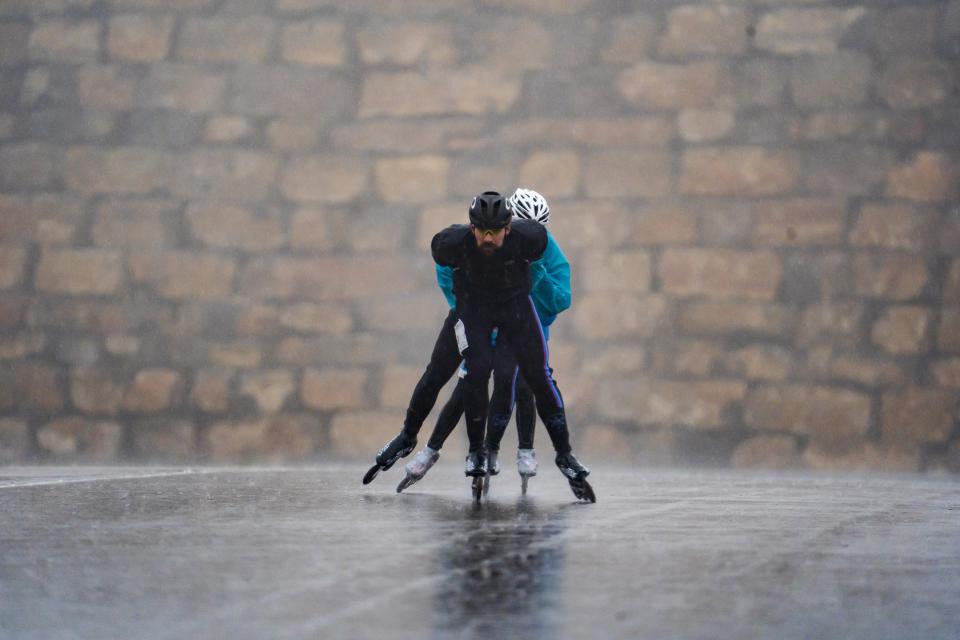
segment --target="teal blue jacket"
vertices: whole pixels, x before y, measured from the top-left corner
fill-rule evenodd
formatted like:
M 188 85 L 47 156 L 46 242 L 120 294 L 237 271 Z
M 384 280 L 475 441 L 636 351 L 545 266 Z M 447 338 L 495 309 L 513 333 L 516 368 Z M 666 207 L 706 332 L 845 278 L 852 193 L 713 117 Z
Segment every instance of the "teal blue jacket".
M 541 257 L 530 264 L 531 286 L 531 297 L 544 330 L 545 337 L 549 337 L 549 328 L 558 314 L 570 307 L 571 299 L 570 265 L 559 246 L 548 231 L 546 249 Z M 456 300 L 453 290 L 453 268 L 436 265 L 436 275 L 439 286 L 451 308 L 455 308 Z

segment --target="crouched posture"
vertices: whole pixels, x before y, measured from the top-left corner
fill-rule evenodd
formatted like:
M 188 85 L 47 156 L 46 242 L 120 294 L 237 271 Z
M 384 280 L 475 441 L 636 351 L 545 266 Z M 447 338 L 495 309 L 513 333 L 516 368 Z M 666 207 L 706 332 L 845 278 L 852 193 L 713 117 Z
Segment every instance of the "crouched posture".
M 572 454 L 562 397 L 552 377 L 543 329 L 530 296 L 530 263 L 540 258 L 547 247 L 547 232 L 543 226 L 530 220 L 518 220 L 511 224 L 511 214 L 503 197 L 494 192 L 486 192 L 475 197 L 469 210 L 470 225 L 453 225 L 436 234 L 431 244 L 432 255 L 438 265 L 453 268 L 457 321 L 456 330 L 459 348 L 464 359 L 464 406 L 469 444 L 466 475 L 486 475 L 487 459 L 484 444 L 485 423 L 489 401 L 487 386 L 493 364 L 493 349 L 490 339 L 493 329 L 497 328 L 497 348 L 508 349 L 513 353 L 520 371 L 536 398 L 536 408 L 557 453 L 556 463 L 567 478 L 578 498 L 595 499 L 585 479 L 589 472 Z

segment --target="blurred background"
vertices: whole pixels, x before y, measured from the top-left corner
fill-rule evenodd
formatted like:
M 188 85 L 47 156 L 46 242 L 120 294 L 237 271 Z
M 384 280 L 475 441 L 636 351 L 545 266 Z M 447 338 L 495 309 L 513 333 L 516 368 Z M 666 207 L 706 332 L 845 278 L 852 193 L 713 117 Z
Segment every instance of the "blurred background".
M 573 306 L 552 325 L 551 361 L 566 401 L 577 452 L 586 463 L 960 472 L 960 78 L 960 1 L 622 0 L 0 0 L 0 462 L 288 463 L 371 457 L 401 426 L 406 404 L 447 310 L 434 278 L 428 240 L 444 225 L 465 221 L 470 197 L 481 190 L 537 189 L 552 203 L 552 232 L 573 266 Z M 463 440 L 446 447 L 457 461 Z

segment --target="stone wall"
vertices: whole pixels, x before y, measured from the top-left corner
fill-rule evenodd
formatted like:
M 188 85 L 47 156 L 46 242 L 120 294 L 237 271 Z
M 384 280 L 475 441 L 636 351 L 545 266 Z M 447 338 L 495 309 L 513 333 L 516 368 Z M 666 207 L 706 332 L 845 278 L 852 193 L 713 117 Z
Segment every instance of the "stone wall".
M 530 186 L 549 196 L 554 213 L 553 232 L 573 263 L 574 306 L 555 324 L 551 355 L 578 446 L 588 463 L 699 464 L 823 469 L 960 470 L 960 208 L 958 204 L 960 1 L 759 0 L 752 2 L 574 0 L 2 0 L 0 10 L 0 455 L 3 461 L 290 461 L 369 456 L 400 427 L 404 408 L 446 310 L 434 283 L 427 241 L 441 226 L 462 220 L 475 191 Z

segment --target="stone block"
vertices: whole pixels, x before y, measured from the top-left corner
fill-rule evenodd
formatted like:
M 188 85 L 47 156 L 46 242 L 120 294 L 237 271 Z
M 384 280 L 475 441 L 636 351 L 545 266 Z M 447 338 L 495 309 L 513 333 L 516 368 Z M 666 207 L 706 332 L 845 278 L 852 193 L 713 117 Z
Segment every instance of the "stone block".
M 116 414 L 124 397 L 124 387 L 116 375 L 104 369 L 89 367 L 77 367 L 70 372 L 70 397 L 74 407 L 88 414 L 99 414 L 112 415 Z
M 752 428 L 781 431 L 810 437 L 813 441 L 833 443 L 865 436 L 871 422 L 871 399 L 863 394 L 842 389 L 794 384 L 779 385 L 767 385 L 751 389 L 746 395 L 743 408 L 745 423 Z
M 627 231 L 626 236 L 631 239 L 631 244 L 639 245 L 690 244 L 696 240 L 698 231 L 697 218 L 695 212 L 681 205 L 668 205 L 670 204 L 639 209 L 632 215 L 627 223 Z
M 598 376 L 629 374 L 637 374 L 642 370 L 646 362 L 646 349 L 633 342 L 626 342 L 607 347 L 598 346 L 585 349 L 581 356 L 575 348 L 569 365 L 561 367 L 554 356 L 556 352 L 556 344 L 550 344 L 551 356 L 551 363 L 557 371 L 564 370 L 581 369 L 585 375 Z
M 811 198 L 792 199 L 758 202 L 754 207 L 755 224 L 753 238 L 755 244 L 765 246 L 837 245 L 842 243 L 845 229 L 846 205 L 845 201 L 837 199 Z
M 727 5 L 700 6 L 688 5 L 671 9 L 667 15 L 667 31 L 661 39 L 658 48 L 662 56 L 710 55 L 739 55 L 745 51 L 747 44 L 748 13 L 744 8 Z
M 245 372 L 240 375 L 239 394 L 253 399 L 259 412 L 263 414 L 275 414 L 281 411 L 288 399 L 296 389 L 296 383 L 293 372 L 286 370 L 274 370 Z
M 887 182 L 886 193 L 888 197 L 901 198 L 923 202 L 944 202 L 955 196 L 958 188 L 958 167 L 946 154 L 932 152 L 919 152 L 912 162 L 892 167 L 887 174 Z
M 937 28 L 941 20 L 940 9 L 934 6 L 922 7 L 895 6 L 888 8 L 871 10 L 857 26 L 862 38 L 862 46 L 879 59 L 884 60 L 900 58 L 911 55 L 931 54 L 937 42 Z
M 0 25 L 0 66 L 15 66 L 28 61 L 28 41 L 30 30 L 30 25 L 19 23 L 5 23 Z
M 656 376 L 669 378 L 678 377 L 700 377 L 709 376 L 720 371 L 725 355 L 725 350 L 719 342 L 700 340 L 674 340 L 666 341 L 658 340 L 652 349 L 650 372 Z
M 234 371 L 227 369 L 198 369 L 195 374 L 190 394 L 190 400 L 192 404 L 207 413 L 222 413 L 228 410 L 231 404 L 231 389 L 236 375 Z
M 167 185 L 174 158 L 166 152 L 143 147 L 129 147 L 102 149 L 89 146 L 69 148 L 65 156 L 65 182 L 70 189 L 85 196 L 104 194 L 148 194 Z
M 21 332 L 16 333 L 0 335 L 0 361 L 22 360 L 28 357 L 38 355 L 44 348 L 47 342 L 45 336 L 41 334 Z
M 119 15 L 110 17 L 107 34 L 107 47 L 110 58 L 120 61 L 139 62 L 156 62 L 166 58 L 170 50 L 174 20 L 173 16 L 152 15 Z
M 330 425 L 330 453 L 335 456 L 351 459 L 370 459 L 385 443 L 399 432 L 403 424 L 403 411 L 386 412 L 380 411 L 352 411 L 350 412 L 338 412 L 333 418 Z
M 770 11 L 763 14 L 757 26 L 754 46 L 761 50 L 786 55 L 809 53 L 818 54 L 835 52 L 839 47 L 841 39 L 848 29 L 852 25 L 867 12 L 863 7 L 854 7 L 847 9 L 826 7 L 822 8 L 787 8 Z
M 320 370 L 310 368 L 304 371 L 300 391 L 300 398 L 303 405 L 312 409 L 322 410 L 339 409 L 356 409 L 365 406 L 366 392 L 368 377 L 366 369 L 324 369 Z
M 130 70 L 119 65 L 104 65 L 89 64 L 79 67 L 76 72 L 77 96 L 80 106 L 90 110 L 124 111 L 131 110 L 134 106 L 137 95 L 138 85 L 136 76 Z
M 581 257 L 579 271 L 583 280 L 577 279 L 588 293 L 617 292 L 643 293 L 650 290 L 651 282 L 651 260 L 648 251 L 637 250 L 621 251 L 612 252 L 588 252 Z
M 284 414 L 258 420 L 217 422 L 204 432 L 201 439 L 207 455 L 212 462 L 225 463 L 254 462 L 277 463 L 303 460 L 312 457 L 322 441 L 319 426 L 313 416 L 294 414 Z
M 52 250 L 42 252 L 36 271 L 35 286 L 38 290 L 49 293 L 62 293 L 72 295 L 95 294 L 109 294 L 117 292 L 123 282 L 123 263 L 120 254 L 114 251 L 97 249 Z
M 845 472 L 856 471 L 882 472 L 889 473 L 918 472 L 921 468 L 922 458 L 920 448 L 910 445 L 894 447 L 857 440 L 845 443 L 841 446 L 811 442 L 803 453 L 803 459 L 808 468 L 817 471 Z
M 552 67 L 574 66 L 578 60 L 582 63 L 582 54 L 576 51 L 576 37 L 575 30 L 561 27 L 548 28 L 542 21 L 523 18 L 512 17 L 500 20 L 490 28 L 482 30 L 473 47 L 465 47 L 464 57 L 508 72 L 543 71 Z M 574 52 L 569 48 L 573 44 Z
M 447 196 L 448 189 L 447 185 L 450 165 L 447 157 L 436 155 L 425 156 L 382 158 L 376 161 L 374 168 L 376 189 L 381 199 L 386 202 L 402 203 L 413 202 L 428 202 L 442 200 Z
M 850 243 L 856 246 L 876 247 L 917 251 L 922 251 L 932 246 L 936 220 L 935 215 L 928 211 L 918 209 L 908 204 L 888 203 L 864 203 L 857 219 L 850 233 Z
M 200 115 L 173 111 L 136 111 L 127 119 L 124 141 L 131 145 L 150 147 L 184 148 L 199 141 L 202 132 L 203 122 Z
M 368 191 L 370 180 L 370 169 L 368 164 L 359 158 L 346 157 L 334 155 L 318 155 L 291 159 L 282 167 L 279 185 L 280 190 L 285 197 L 296 202 L 346 202 L 362 196 Z
M 956 357 L 938 360 L 931 367 L 932 373 L 938 385 L 942 387 L 947 387 L 955 390 L 960 389 L 960 357 Z
M 830 358 L 827 368 L 821 377 L 833 380 L 847 381 L 866 386 L 879 387 L 886 387 L 904 384 L 907 378 L 903 370 L 895 362 L 878 358 L 862 357 L 839 354 Z
M 757 435 L 747 439 L 738 445 L 731 458 L 731 466 L 737 469 L 789 470 L 803 468 L 804 465 L 800 453 L 800 448 L 795 438 L 788 436 Z
M 32 412 L 49 413 L 56 412 L 64 406 L 65 400 L 59 370 L 39 362 L 27 361 L 18 361 L 0 368 L 0 409 L 6 410 L 21 409 Z
M 245 340 L 214 343 L 208 345 L 206 358 L 213 366 L 240 369 L 252 369 L 260 366 L 264 357 L 263 349 L 259 343 Z
M 908 355 L 924 353 L 929 349 L 931 326 L 931 309 L 915 306 L 891 306 L 884 311 L 873 325 L 871 332 L 871 338 L 874 343 L 888 353 L 899 355 Z
M 51 421 L 39 427 L 37 431 L 37 439 L 40 449 L 56 459 L 90 463 L 95 462 L 102 463 L 116 461 L 123 441 L 123 428 L 118 424 L 112 422 L 88 420 L 80 417 L 63 417 Z
M 26 143 L 14 143 L 0 147 L 0 189 L 7 191 L 20 191 L 26 189 L 54 189 L 60 185 L 64 171 L 63 153 L 61 149 L 46 144 Z
M 278 158 L 273 154 L 249 151 L 201 149 L 182 156 L 174 163 L 170 188 L 172 193 L 183 198 L 194 200 L 204 199 L 228 202 L 239 202 L 262 201 L 273 191 L 279 164 Z
M 176 241 L 176 230 L 179 223 L 179 205 L 172 201 L 156 199 L 108 199 L 97 207 L 94 218 L 91 233 L 94 244 L 102 247 L 125 248 L 160 248 L 173 246 Z
M 165 298 L 182 299 L 214 299 L 228 296 L 232 292 L 236 265 L 233 259 L 216 255 L 192 253 L 183 251 L 158 251 L 160 252 L 139 253 L 130 255 L 127 260 L 129 271 L 134 282 L 147 286 L 157 294 Z
M 428 66 L 455 64 L 460 57 L 455 42 L 453 30 L 448 23 L 414 22 L 378 22 L 365 25 L 357 31 L 356 38 L 360 59 L 365 65 L 390 65 L 409 66 L 422 63 Z
M 853 347 L 861 342 L 864 308 L 859 302 L 828 301 L 809 305 L 804 309 L 799 324 L 797 338 L 798 344 L 805 346 L 824 344 L 846 347 Z
M 24 276 L 27 257 L 27 253 L 25 247 L 12 245 L 0 245 L 0 290 L 8 290 L 19 286 Z
M 344 63 L 347 53 L 344 36 L 345 30 L 343 22 L 328 20 L 312 20 L 289 25 L 285 27 L 281 36 L 281 55 L 285 61 L 306 66 L 337 67 Z
M 577 454 L 581 459 L 603 461 L 604 464 L 629 464 L 636 461 L 634 447 L 637 442 L 635 434 L 626 430 L 613 425 L 599 424 L 588 424 L 577 435 Z
M 415 332 L 434 327 L 437 323 L 437 319 L 444 316 L 448 308 L 445 300 L 435 289 L 427 292 L 413 295 L 375 297 L 362 301 L 359 307 L 358 324 L 362 329 L 377 333 L 395 334 L 405 332 Z
M 831 55 L 823 55 L 801 58 L 794 61 L 789 79 L 790 89 L 794 104 L 801 109 L 857 105 L 862 103 L 866 97 L 868 82 L 872 72 L 870 59 L 860 54 L 852 53 L 839 53 Z
M 764 57 L 739 59 L 731 70 L 732 100 L 737 107 L 744 108 L 755 107 L 780 108 L 784 101 L 785 90 L 790 77 L 790 61 L 781 59 Z
M 686 64 L 671 64 L 641 61 L 620 73 L 617 80 L 617 87 L 621 95 L 632 104 L 645 109 L 658 110 L 673 110 L 698 107 L 717 106 L 724 101 L 724 86 L 728 81 L 725 70 L 719 63 L 708 61 L 697 61 Z
M 652 50 L 658 34 L 658 23 L 652 16 L 641 13 L 633 13 L 619 18 L 612 26 L 613 31 L 609 39 L 600 50 L 600 57 L 603 62 L 614 64 L 630 64 L 647 57 Z
M 95 20 L 77 20 L 43 19 L 34 25 L 29 37 L 28 52 L 30 60 L 41 61 L 75 63 L 83 61 L 96 61 L 100 53 L 101 23 Z
M 584 189 L 589 197 L 604 198 L 654 198 L 668 195 L 673 188 L 672 162 L 669 154 L 657 151 L 639 151 L 613 150 L 592 153 L 587 158 L 584 173 Z
M 279 322 L 284 329 L 305 333 L 315 333 L 339 335 L 344 335 L 354 329 L 354 321 L 352 313 L 346 305 L 340 304 L 333 304 L 297 303 L 285 307 L 280 311 Z
M 794 367 L 792 353 L 787 349 L 774 345 L 751 345 L 732 352 L 728 355 L 724 364 L 725 371 L 733 376 L 740 377 L 751 380 L 785 381 L 791 374 Z
M 738 381 L 717 380 L 690 382 L 681 382 L 641 378 L 612 380 L 599 389 L 598 412 L 603 419 L 628 420 L 644 425 L 683 426 L 700 429 L 719 429 L 729 422 L 729 412 L 743 400 L 747 385 Z
M 132 427 L 132 453 L 141 460 L 178 462 L 189 462 L 197 457 L 197 430 L 194 424 L 186 420 L 163 417 L 136 422 Z
M 779 285 L 782 267 L 778 256 L 769 252 L 745 252 L 722 249 L 678 249 L 670 248 L 663 252 L 657 269 L 663 291 L 676 296 L 699 296 L 764 300 L 773 300 Z
M 264 215 L 254 215 L 249 209 L 235 206 L 212 203 L 189 204 L 186 210 L 186 218 L 193 236 L 206 246 L 221 248 L 235 248 L 252 252 L 269 251 L 281 247 L 286 241 L 282 219 L 275 213 Z
M 135 102 L 138 107 L 148 109 L 164 109 L 184 111 L 191 113 L 209 113 L 221 110 L 226 99 L 227 79 L 222 73 L 202 70 L 192 65 L 172 64 L 153 64 L 148 68 L 146 77 L 136 94 Z
M 458 140 L 474 138 L 487 135 L 484 123 L 481 119 L 472 117 L 453 117 L 440 120 L 432 119 L 422 121 L 418 120 L 392 119 L 352 122 L 334 128 L 329 135 L 335 147 L 355 151 L 366 151 L 416 153 L 438 151 L 455 147 Z
M 792 333 L 794 322 L 794 313 L 790 308 L 784 305 L 739 301 L 692 301 L 680 307 L 677 328 L 683 335 L 717 335 L 747 333 L 760 336 L 785 337 Z
M 305 121 L 318 125 L 337 121 L 355 110 L 355 88 L 344 76 L 323 69 L 256 65 L 244 65 L 236 70 L 228 106 L 230 112 L 250 117 L 288 118 L 298 121 Z
M 496 141 L 507 146 L 527 146 L 540 147 L 547 143 L 563 147 L 578 146 L 600 149 L 645 147 L 666 148 L 675 138 L 674 118 L 663 115 L 645 115 L 632 117 L 543 117 L 519 119 L 506 123 L 498 130 Z
M 0 463 L 4 464 L 15 463 L 22 463 L 29 458 L 32 451 L 31 435 L 28 424 L 23 420 L 12 418 L 0 418 Z
M 667 322 L 669 310 L 669 302 L 663 296 L 649 295 L 640 297 L 626 293 L 601 293 L 588 295 L 578 298 L 573 310 L 573 323 L 579 335 L 588 340 L 635 337 L 649 337 Z
M 349 217 L 345 211 L 322 208 L 306 207 L 295 210 L 290 223 L 290 237 L 289 242 L 294 249 L 306 251 L 323 251 L 335 248 L 345 244 L 347 232 L 349 225 Z
M 417 232 L 416 246 L 423 251 L 429 251 L 431 241 L 435 234 L 452 224 L 464 224 L 468 222 L 468 209 L 470 202 L 469 200 L 462 202 L 450 202 L 425 205 L 420 216 Z M 553 226 L 553 220 L 550 225 Z
M 957 405 L 955 394 L 949 390 L 907 387 L 902 389 L 893 390 L 883 394 L 882 409 L 881 439 L 885 443 L 946 443 L 952 434 Z
M 876 82 L 878 96 L 892 109 L 921 109 L 935 107 L 944 103 L 950 94 L 952 89 L 951 68 L 946 62 L 931 59 L 916 58 L 893 61 L 882 70 Z
M 896 253 L 874 254 L 861 253 L 854 256 L 853 265 L 854 290 L 856 294 L 867 297 L 906 300 L 914 298 L 921 294 L 929 279 L 929 271 L 922 256 Z
M 365 76 L 360 103 L 359 116 L 363 118 L 380 116 L 403 117 L 449 115 L 459 114 L 480 116 L 490 113 L 504 113 L 518 101 L 521 91 L 521 81 L 518 75 L 502 73 L 495 69 L 477 66 L 430 70 L 426 74 L 406 72 L 395 73 L 373 72 Z M 490 91 L 490 86 L 497 86 L 497 91 Z M 426 101 L 422 96 L 431 96 Z
M 142 369 L 137 372 L 126 391 L 120 406 L 123 410 L 138 413 L 153 413 L 166 411 L 178 407 L 182 384 L 181 375 L 176 371 L 162 368 Z
M 520 185 L 528 185 L 543 194 L 549 194 L 548 201 L 576 195 L 578 189 L 581 170 L 580 158 L 575 151 L 563 151 L 549 152 L 539 151 L 531 154 L 523 163 L 520 169 Z
M 682 194 L 698 196 L 726 196 L 749 197 L 766 196 L 786 193 L 793 190 L 799 176 L 799 161 L 794 153 L 786 151 L 773 151 L 758 147 L 741 147 L 737 148 L 720 148 L 690 149 L 683 154 L 679 187 Z
M 395 256 L 359 256 L 303 258 L 283 258 L 256 260 L 247 265 L 241 277 L 241 292 L 249 296 L 279 300 L 295 298 L 314 301 L 351 300 L 402 294 L 412 291 L 418 282 L 416 267 L 408 260 Z
M 812 194 L 834 194 L 848 196 L 874 196 L 882 187 L 888 171 L 895 163 L 895 158 L 890 148 L 849 144 L 822 145 L 808 164 L 804 184 Z
M 184 60 L 202 62 L 229 62 L 252 63 L 262 62 L 270 50 L 274 29 L 273 22 L 267 18 L 257 16 L 237 17 L 186 17 L 178 38 L 177 57 Z
M 940 350 L 949 353 L 960 353 L 960 307 L 943 307 L 941 310 L 937 343 Z
M 246 117 L 225 114 L 211 115 L 207 121 L 204 130 L 203 138 L 205 142 L 224 143 L 237 142 L 248 138 L 253 130 L 251 122 Z
M 406 410 L 414 389 L 424 371 L 423 366 L 414 366 L 393 364 L 384 366 L 382 370 L 378 395 L 379 405 L 385 408 Z M 441 392 L 440 398 L 449 397 Z
M 678 114 L 677 127 L 681 137 L 688 142 L 704 142 L 717 140 L 725 137 L 732 131 L 736 122 L 735 112 L 725 109 L 684 109 Z

